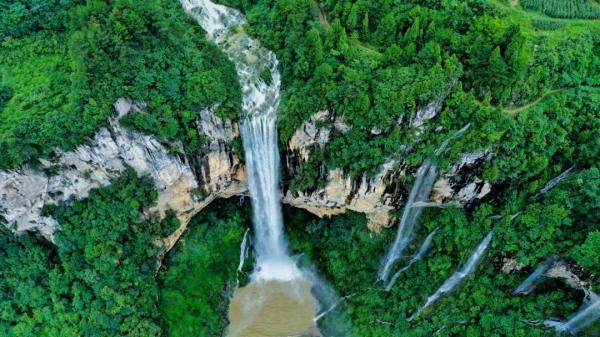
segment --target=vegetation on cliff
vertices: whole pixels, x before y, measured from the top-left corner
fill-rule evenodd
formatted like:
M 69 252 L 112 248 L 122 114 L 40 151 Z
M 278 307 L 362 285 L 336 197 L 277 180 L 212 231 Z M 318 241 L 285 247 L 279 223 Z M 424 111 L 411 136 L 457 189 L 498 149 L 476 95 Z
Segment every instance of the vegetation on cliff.
M 51 156 L 56 149 L 68 150 L 83 142 L 99 128 L 106 125 L 114 103 L 120 96 L 147 103 L 147 113 L 130 116 L 126 121 L 128 125 L 153 134 L 165 142 L 182 141 L 188 153 L 198 150 L 202 141 L 195 128 L 197 114 L 201 108 L 219 104 L 219 115 L 236 119 L 242 98 L 233 66 L 215 46 L 207 42 L 197 24 L 184 13 L 177 1 L 162 0 L 138 1 L 127 0 L 107 1 L 27 1 L 1 0 L 0 5 L 0 156 L 0 168 L 13 168 L 23 162 Z
M 464 209 L 453 207 L 425 210 L 416 235 L 420 240 L 437 228 L 429 254 L 402 273 L 389 293 L 374 281 L 382 258 L 396 229 L 368 232 L 365 216 L 352 213 L 320 220 L 292 208 L 284 211 L 292 250 L 326 278 L 344 300 L 341 306 L 318 322 L 323 333 L 344 329 L 344 336 L 545 336 L 554 333 L 539 322 L 550 317 L 566 318 L 582 304 L 582 294 L 559 280 L 544 278 L 530 296 L 512 296 L 512 291 L 542 261 L 552 254 L 560 255 L 595 291 L 600 284 L 600 26 L 597 20 L 597 0 L 540 1 L 472 0 L 223 0 L 247 13 L 247 30 L 276 53 L 280 61 L 284 95 L 280 109 L 280 136 L 283 143 L 315 112 L 326 109 L 349 125 L 348 131 L 332 129 L 331 140 L 322 148 L 314 149 L 290 184 L 294 190 L 311 190 L 324 184 L 322 172 L 338 167 L 354 178 L 376 174 L 387 159 L 403 160 L 410 166 L 418 166 L 449 134 L 471 122 L 468 132 L 453 142 L 438 164 L 444 169 L 463 153 L 489 149 L 492 155 L 477 174 L 494 185 L 492 195 Z M 0 0 L 0 169 L 13 168 L 80 144 L 106 123 L 116 99 L 123 96 L 148 105 L 146 112 L 125 117 L 124 124 L 155 135 L 168 145 L 181 140 L 187 153 L 200 150 L 201 139 L 195 124 L 199 109 L 219 103 L 219 115 L 236 119 L 242 98 L 233 67 L 174 0 L 95 0 Z M 16 237 L 0 226 L 0 335 L 9 337 L 102 336 L 220 336 L 225 326 L 226 299 L 235 283 L 239 249 L 250 211 L 233 201 L 217 203 L 192 220 L 189 230 L 157 270 L 158 239 L 171 233 L 179 223 L 170 215 L 164 221 L 143 217 L 157 199 L 150 179 L 128 171 L 109 186 L 93 190 L 87 198 L 45 208 L 61 225 L 53 245 L 31 233 Z M 472 250 L 491 228 L 495 235 L 483 263 L 459 292 L 450 294 L 410 323 L 407 319 L 468 257 Z M 416 112 L 433 103 L 441 103 L 436 118 L 417 121 Z M 569 174 L 557 186 L 542 192 L 551 180 L 566 170 Z M 600 332 L 597 322 L 581 334 L 596 337 Z M 507 261 L 519 267 L 510 272 L 501 272 Z M 407 251 L 418 251 L 419 239 Z
M 133 170 L 114 180 L 111 186 L 91 191 L 89 197 L 84 200 L 48 208 L 47 212 L 58 220 L 61 230 L 55 234 L 55 246 L 29 234 L 17 237 L 3 230 L 0 234 L 0 335 L 10 337 L 19 337 L 140 336 L 161 336 L 158 305 L 159 288 L 155 275 L 157 267 L 156 255 L 160 249 L 153 243 L 178 227 L 178 222 L 169 217 L 163 222 L 144 221 L 141 212 L 153 204 L 157 196 L 149 178 L 138 178 Z

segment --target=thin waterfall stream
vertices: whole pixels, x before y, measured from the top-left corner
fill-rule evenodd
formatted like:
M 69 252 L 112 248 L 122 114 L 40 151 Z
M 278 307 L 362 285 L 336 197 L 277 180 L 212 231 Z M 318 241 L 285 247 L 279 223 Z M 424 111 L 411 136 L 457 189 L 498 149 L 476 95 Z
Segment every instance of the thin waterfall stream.
M 381 268 L 379 272 L 379 280 L 384 282 L 385 288 L 390 290 L 397 278 L 397 274 L 393 277 L 391 282 L 386 283 L 395 262 L 401 258 L 404 251 L 412 241 L 416 225 L 424 207 L 422 206 L 430 204 L 427 201 L 431 193 L 437 174 L 437 167 L 430 159 L 426 159 L 422 164 L 417 171 L 416 178 L 405 205 L 404 211 L 399 226 L 396 238 L 391 248 L 385 257 Z M 451 141 L 459 137 L 467 131 L 470 126 L 469 123 L 449 137 L 435 150 L 435 156 L 438 157 L 445 152 L 447 147 Z
M 208 35 L 225 53 L 235 66 L 243 94 L 241 125 L 241 134 L 244 147 L 249 189 L 252 203 L 254 232 L 253 245 L 256 259 L 253 273 L 250 277 L 250 284 L 236 290 L 230 303 L 228 336 L 311 336 L 316 331 L 314 318 L 318 310 L 318 303 L 311 293 L 312 283 L 300 270 L 290 255 L 284 235 L 280 198 L 279 175 L 280 163 L 276 123 L 280 94 L 280 74 L 277 68 L 278 62 L 274 53 L 262 47 L 259 42 L 249 37 L 243 30 L 244 16 L 236 10 L 205 0 L 180 0 L 188 14 L 195 18 Z M 260 75 L 265 72 L 271 73 L 271 79 L 267 82 Z

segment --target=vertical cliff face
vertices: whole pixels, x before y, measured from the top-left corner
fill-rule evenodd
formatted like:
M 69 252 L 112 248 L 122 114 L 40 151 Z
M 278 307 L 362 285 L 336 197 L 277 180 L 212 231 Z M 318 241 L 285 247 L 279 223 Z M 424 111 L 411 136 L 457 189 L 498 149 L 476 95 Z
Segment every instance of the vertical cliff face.
M 383 227 L 391 226 L 395 220 L 390 212 L 401 209 L 410 189 L 406 184 L 406 176 L 415 174 L 417 168 L 411 168 L 399 158 L 390 158 L 381 168 L 380 172 L 374 176 L 351 177 L 338 169 L 320 173 L 321 178 L 326 181 L 325 187 L 310 191 L 292 191 L 289 186 L 284 186 L 283 201 L 293 206 L 305 209 L 319 216 L 326 216 L 344 213 L 348 210 L 366 214 L 369 220 L 368 227 L 377 232 Z M 491 156 L 489 150 L 480 152 L 464 154 L 459 161 L 446 172 L 442 172 L 434 186 L 431 201 L 438 204 L 453 203 L 464 206 L 484 197 L 491 191 L 491 184 L 479 178 L 481 165 Z M 318 113 L 301 125 L 288 142 L 284 157 L 286 176 L 292 177 L 299 166 L 310 158 L 311 150 L 315 147 L 323 147 L 329 140 L 333 128 L 342 133 L 350 129 L 341 119 L 326 111 Z M 440 102 L 419 110 L 414 119 L 419 121 L 421 128 L 424 119 L 431 119 L 440 111 Z
M 51 240 L 58 225 L 54 219 L 42 215 L 42 205 L 62 203 L 72 198 L 85 198 L 91 189 L 110 184 L 111 179 L 130 167 L 139 173 L 149 175 L 154 182 L 159 195 L 157 205 L 146 212 L 164 215 L 168 209 L 173 209 L 183 226 L 164 241 L 166 248 L 171 248 L 184 231 L 189 220 L 215 198 L 247 194 L 246 172 L 243 163 L 233 152 L 232 144 L 239 135 L 239 127 L 236 123 L 216 117 L 213 108 L 201 110 L 197 122 L 198 133 L 205 139 L 203 149 L 193 154 L 174 153 L 151 136 L 123 128 L 118 121 L 127 113 L 143 113 L 144 105 L 133 103 L 125 98 L 115 102 L 116 115 L 109 120 L 109 127 L 99 130 L 91 140 L 72 151 L 59 153 L 53 160 L 42 160 L 39 168 L 24 166 L 12 171 L 0 171 L 0 220 L 16 232 L 37 231 Z M 282 199 L 286 204 L 305 209 L 319 216 L 334 215 L 350 210 L 367 214 L 370 229 L 377 231 L 394 223 L 392 211 L 401 209 L 408 193 L 407 176 L 415 173 L 416 168 L 409 167 L 398 158 L 392 158 L 382 166 L 381 171 L 375 176 L 350 177 L 339 169 L 320 172 L 321 178 L 325 183 L 323 187 L 313 191 L 292 191 L 284 182 Z M 464 155 L 459 162 L 441 174 L 434 187 L 430 201 L 437 204 L 454 203 L 466 205 L 490 193 L 491 185 L 478 177 L 478 169 L 490 154 L 488 150 Z M 283 155 L 284 172 L 291 177 L 301 164 L 309 159 L 313 149 L 328 142 L 334 129 L 343 133 L 350 129 L 343 120 L 327 111 L 317 113 L 297 130 L 288 143 Z M 181 144 L 170 144 L 169 148 L 182 148 Z
M 119 119 L 127 113 L 141 113 L 144 107 L 121 98 L 115 104 L 116 116 L 109 120 L 110 127 L 99 130 L 90 141 L 69 152 L 59 153 L 53 161 L 41 160 L 40 168 L 36 169 L 26 166 L 10 171 L 0 171 L 0 206 L 5 224 L 16 232 L 37 231 L 50 240 L 57 227 L 56 220 L 41 215 L 43 204 L 55 204 L 67 201 L 72 198 L 85 198 L 91 189 L 110 184 L 111 179 L 130 167 L 139 173 L 149 175 L 153 180 L 159 195 L 157 205 L 147 212 L 158 212 L 162 217 L 168 209 L 173 209 L 184 224 L 196 213 L 217 196 L 229 196 L 245 192 L 244 174 L 240 172 L 239 161 L 231 155 L 230 145 L 237 132 L 230 122 L 225 122 L 214 116 L 211 109 L 203 110 L 198 120 L 199 132 L 205 137 L 207 152 L 191 158 L 173 153 L 151 136 L 124 129 L 119 123 Z

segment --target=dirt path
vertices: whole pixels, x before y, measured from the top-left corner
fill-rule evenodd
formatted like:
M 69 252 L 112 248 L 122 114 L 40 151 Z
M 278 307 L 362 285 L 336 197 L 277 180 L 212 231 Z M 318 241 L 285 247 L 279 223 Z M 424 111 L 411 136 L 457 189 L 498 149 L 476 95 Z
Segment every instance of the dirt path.
M 513 107 L 506 107 L 491 105 L 491 107 L 495 108 L 499 108 L 510 115 L 514 115 L 518 113 L 534 106 L 540 103 L 546 98 L 551 95 L 556 94 L 570 89 L 574 89 L 577 87 L 563 87 L 554 89 L 548 91 L 533 101 L 532 101 L 521 106 Z M 583 86 L 585 87 L 596 88 L 600 88 L 600 86 Z M 477 104 L 480 105 L 483 103 L 479 100 L 476 100 Z
M 504 110 L 508 113 L 512 115 L 516 114 L 522 111 L 538 104 L 544 99 L 548 96 L 554 94 L 564 91 L 572 88 L 568 87 L 570 88 L 559 88 L 551 90 L 547 92 L 535 100 L 524 105 L 516 107 L 508 108 L 501 108 Z

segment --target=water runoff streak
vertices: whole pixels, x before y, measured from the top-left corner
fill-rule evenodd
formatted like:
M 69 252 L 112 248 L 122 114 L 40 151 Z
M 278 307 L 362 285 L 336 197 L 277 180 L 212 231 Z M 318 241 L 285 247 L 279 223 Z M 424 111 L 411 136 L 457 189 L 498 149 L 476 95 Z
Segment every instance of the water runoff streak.
M 404 211 L 399 226 L 398 232 L 395 240 L 391 248 L 385 258 L 379 273 L 379 279 L 385 283 L 395 262 L 402 257 L 404 251 L 412 241 L 415 227 L 423 209 L 422 205 L 428 205 L 427 201 L 431 193 L 437 174 L 437 167 L 430 159 L 426 159 L 419 168 L 417 172 L 415 181 L 405 205 Z M 463 134 L 470 127 L 469 123 L 444 141 L 435 152 L 436 157 L 442 155 L 450 142 Z M 391 288 L 397 277 L 392 278 L 394 279 L 385 285 L 386 290 Z M 419 205 L 419 207 L 414 206 Z
M 488 247 L 493 237 L 493 231 L 490 231 L 476 248 L 463 267 L 453 273 L 442 285 L 435 293 L 428 297 L 425 303 L 411 316 L 407 319 L 410 321 L 417 317 L 428 307 L 437 301 L 443 296 L 453 291 L 462 281 L 475 272 L 476 268 Z
M 235 66 L 243 94 L 241 132 L 244 147 L 249 189 L 252 202 L 254 230 L 254 245 L 256 261 L 250 284 L 237 290 L 230 304 L 230 317 L 229 336 L 267 336 L 308 335 L 314 327 L 313 319 L 318 308 L 316 301 L 310 293 L 311 283 L 304 277 L 293 259 L 289 256 L 287 244 L 283 232 L 283 223 L 280 200 L 279 179 L 280 160 L 277 141 L 276 114 L 280 99 L 280 74 L 277 68 L 278 62 L 274 53 L 262 47 L 259 42 L 249 37 L 243 30 L 244 17 L 239 11 L 205 0 L 180 0 L 185 10 L 196 19 L 209 36 L 226 54 Z M 271 75 L 269 80 L 263 80 L 265 71 Z

